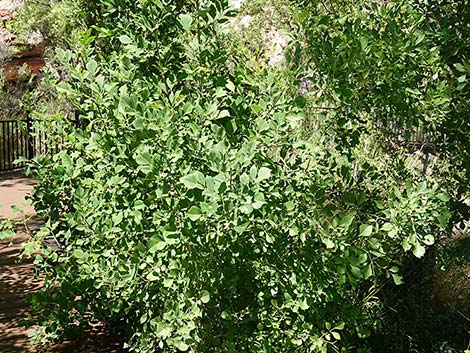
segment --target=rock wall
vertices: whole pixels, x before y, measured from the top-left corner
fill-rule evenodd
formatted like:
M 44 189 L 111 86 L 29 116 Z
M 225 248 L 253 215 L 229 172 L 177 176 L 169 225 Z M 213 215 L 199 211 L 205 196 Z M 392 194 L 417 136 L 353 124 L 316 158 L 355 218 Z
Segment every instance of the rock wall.
M 21 76 L 30 74 L 37 75 L 41 69 L 45 66 L 46 62 L 44 57 L 45 53 L 45 40 L 39 32 L 32 33 L 27 37 L 17 37 L 5 28 L 6 23 L 14 19 L 14 11 L 21 5 L 21 1 L 0 1 L 0 20 L 1 24 L 0 31 L 0 62 L 2 62 L 2 69 L 5 80 L 10 82 L 18 80 Z

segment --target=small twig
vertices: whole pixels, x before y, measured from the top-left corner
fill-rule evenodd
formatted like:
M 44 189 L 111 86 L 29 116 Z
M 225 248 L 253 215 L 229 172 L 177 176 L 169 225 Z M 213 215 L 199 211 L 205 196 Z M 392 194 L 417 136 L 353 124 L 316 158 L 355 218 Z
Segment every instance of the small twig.
M 337 107 L 332 107 L 316 106 L 315 106 L 310 107 L 314 109 L 325 110 L 334 110 L 339 108 Z
M 464 318 L 468 321 L 470 322 L 470 319 L 466 316 L 459 310 L 456 311 Z M 470 346 L 470 341 L 469 344 Z

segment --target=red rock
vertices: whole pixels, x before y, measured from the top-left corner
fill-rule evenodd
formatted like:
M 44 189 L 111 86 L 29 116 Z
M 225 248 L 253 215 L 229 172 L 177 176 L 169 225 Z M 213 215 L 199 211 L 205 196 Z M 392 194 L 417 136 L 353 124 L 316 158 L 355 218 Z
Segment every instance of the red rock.
M 20 70 L 25 64 L 28 71 L 35 75 L 46 65 L 46 60 L 42 57 L 26 57 L 24 58 L 16 58 L 9 60 L 5 62 L 3 68 L 3 72 L 4 76 L 7 81 L 14 81 L 18 80 L 19 76 Z
M 44 41 L 41 41 L 37 43 L 23 43 L 15 42 L 10 45 L 12 52 L 12 57 L 16 58 L 35 57 L 43 57 L 45 52 L 45 45 Z
M 5 22 L 13 19 L 13 11 L 9 9 L 0 9 L 0 21 L 4 21 Z
M 20 68 L 26 65 L 26 72 L 30 72 L 36 75 L 45 64 L 44 56 L 45 52 L 45 41 L 41 34 L 37 32 L 32 34 L 27 38 L 23 39 L 17 38 L 5 29 L 0 28 L 0 44 L 6 47 L 8 58 L 3 65 L 3 73 L 7 81 L 16 81 L 21 72 Z
M 9 43 L 13 42 L 15 38 L 15 36 L 4 28 L 0 28 L 0 45 L 9 45 Z

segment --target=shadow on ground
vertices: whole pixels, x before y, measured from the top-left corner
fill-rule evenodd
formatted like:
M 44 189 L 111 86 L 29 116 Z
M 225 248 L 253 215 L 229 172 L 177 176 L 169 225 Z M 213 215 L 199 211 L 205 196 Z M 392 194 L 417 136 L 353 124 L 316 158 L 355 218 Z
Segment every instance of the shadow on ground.
M 122 352 L 118 344 L 113 343 L 107 334 L 104 325 L 99 323 L 90 328 L 78 342 L 70 342 L 46 348 L 30 347 L 28 335 L 30 331 L 22 324 L 28 317 L 30 307 L 24 298 L 29 294 L 36 292 L 42 285 L 42 278 L 35 277 L 33 259 L 25 258 L 19 262 L 19 256 L 23 243 L 29 239 L 28 230 L 36 228 L 41 224 L 41 220 L 35 217 L 31 217 L 26 224 L 16 217 L 17 227 L 16 238 L 0 241 L 0 352 L 5 353 L 85 353 L 105 353 Z M 9 173 L 0 173 L 0 204 L 9 206 L 14 205 L 20 206 L 25 197 L 33 190 L 34 181 L 26 177 L 20 172 L 11 172 Z M 0 208 L 0 219 L 14 216 L 9 208 Z M 32 216 L 34 211 L 30 206 L 22 207 L 25 216 Z

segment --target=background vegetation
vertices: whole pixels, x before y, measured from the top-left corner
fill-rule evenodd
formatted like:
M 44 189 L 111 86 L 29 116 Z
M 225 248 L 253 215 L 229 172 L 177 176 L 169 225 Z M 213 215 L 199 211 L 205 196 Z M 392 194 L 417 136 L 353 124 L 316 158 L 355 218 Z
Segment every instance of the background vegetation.
M 438 293 L 439 269 L 467 273 L 468 248 L 465 236 L 453 237 L 453 228 L 468 217 L 468 89 L 468 6 L 458 1 L 278 1 L 271 5 L 249 0 L 237 12 L 224 1 L 101 1 L 27 3 L 23 13 L 38 14 L 19 22 L 18 28 L 40 28 L 57 48 L 47 83 L 56 104 L 53 113 L 40 103 L 38 111 L 51 138 L 64 138 L 63 150 L 55 155 L 36 158 L 28 169 L 39 180 L 33 196 L 35 207 L 46 223 L 26 249 L 30 252 L 37 248 L 44 254 L 35 259 L 47 282 L 43 290 L 31 298 L 34 311 L 31 321 L 40 325 L 34 340 L 58 341 L 75 336 L 92 320 L 102 320 L 125 335 L 126 347 L 136 352 L 462 352 L 469 347 L 468 300 L 448 308 L 445 290 Z M 265 34 L 284 34 L 290 37 L 284 60 L 273 67 Z M 41 245 L 50 236 L 62 244 L 57 252 Z M 420 131 L 421 150 L 413 151 L 409 142 Z M 252 15 L 250 23 L 237 28 L 236 21 Z M 463 278 L 452 285 L 465 289 Z M 78 118 L 79 126 L 70 122 L 71 115 Z

